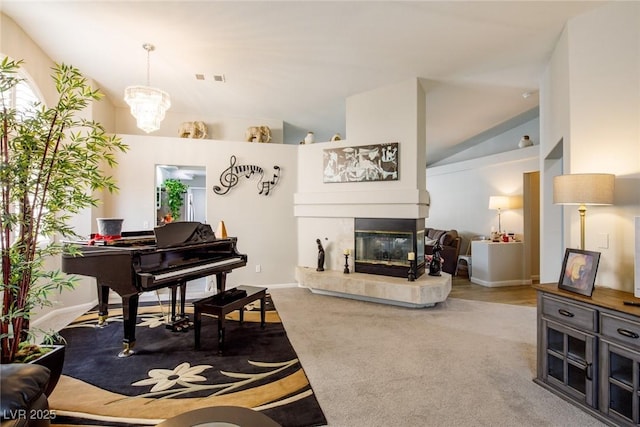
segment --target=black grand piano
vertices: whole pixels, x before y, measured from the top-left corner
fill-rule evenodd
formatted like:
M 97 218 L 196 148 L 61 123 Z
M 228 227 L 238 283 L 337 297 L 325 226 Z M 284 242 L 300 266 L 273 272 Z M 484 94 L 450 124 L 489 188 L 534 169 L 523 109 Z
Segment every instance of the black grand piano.
M 123 351 L 118 355 L 124 358 L 133 354 L 139 297 L 140 293 L 165 288 L 171 288 L 172 320 L 186 319 L 185 308 L 186 282 L 215 274 L 218 293 L 225 292 L 226 275 L 236 268 L 245 267 L 248 255 L 237 253 L 237 237 L 218 239 L 209 225 L 196 222 L 174 222 L 158 227 L 153 230 L 136 232 L 124 232 L 116 239 L 67 242 L 67 249 L 62 257 L 62 272 L 94 277 L 97 281 L 99 308 L 99 325 L 105 325 L 108 314 L 109 289 L 113 289 L 122 298 L 124 326 Z M 176 316 L 177 288 L 180 288 L 180 315 Z

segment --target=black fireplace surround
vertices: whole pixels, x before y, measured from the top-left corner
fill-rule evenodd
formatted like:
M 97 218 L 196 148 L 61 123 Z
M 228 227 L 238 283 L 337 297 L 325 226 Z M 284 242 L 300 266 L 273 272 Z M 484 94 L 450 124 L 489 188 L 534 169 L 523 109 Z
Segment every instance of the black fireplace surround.
M 398 277 L 408 277 L 410 265 L 408 258 L 409 253 L 413 252 L 415 256 L 415 276 L 418 277 L 425 273 L 424 244 L 424 219 L 359 218 L 355 218 L 354 237 L 354 268 L 356 272 Z

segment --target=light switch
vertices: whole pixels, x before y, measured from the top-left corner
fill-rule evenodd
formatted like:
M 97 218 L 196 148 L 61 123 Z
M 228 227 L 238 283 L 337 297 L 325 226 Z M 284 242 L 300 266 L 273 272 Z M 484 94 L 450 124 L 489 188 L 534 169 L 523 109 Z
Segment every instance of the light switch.
M 609 237 L 608 233 L 599 233 L 598 236 L 598 248 L 608 249 L 609 247 Z

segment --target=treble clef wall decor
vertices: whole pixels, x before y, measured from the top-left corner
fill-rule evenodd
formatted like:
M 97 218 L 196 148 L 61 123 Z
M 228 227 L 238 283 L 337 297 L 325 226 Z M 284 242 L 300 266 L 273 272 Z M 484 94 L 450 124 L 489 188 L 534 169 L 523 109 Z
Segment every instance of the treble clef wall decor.
M 238 184 L 240 175 L 244 175 L 248 179 L 255 174 L 259 174 L 260 178 L 257 185 L 259 191 L 258 195 L 269 195 L 270 191 L 278 183 L 280 171 L 280 166 L 273 166 L 274 172 L 271 180 L 265 180 L 263 167 L 255 165 L 236 165 L 237 160 L 235 155 L 232 155 L 230 159 L 230 166 L 221 173 L 220 180 L 221 186 L 217 185 L 213 187 L 213 190 L 216 194 L 223 195 L 229 192 L 231 188 Z

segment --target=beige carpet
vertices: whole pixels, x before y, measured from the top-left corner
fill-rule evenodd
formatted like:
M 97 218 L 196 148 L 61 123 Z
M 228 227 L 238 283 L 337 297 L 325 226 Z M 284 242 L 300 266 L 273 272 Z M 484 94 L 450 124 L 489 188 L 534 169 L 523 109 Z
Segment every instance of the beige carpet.
M 410 309 L 313 294 L 302 287 L 269 290 L 291 340 L 331 427 L 385 426 L 603 426 L 599 421 L 534 383 L 536 368 L 536 308 L 455 299 L 451 298 L 433 308 Z

